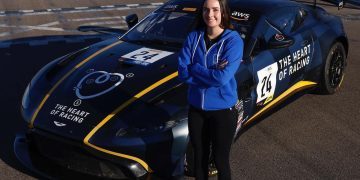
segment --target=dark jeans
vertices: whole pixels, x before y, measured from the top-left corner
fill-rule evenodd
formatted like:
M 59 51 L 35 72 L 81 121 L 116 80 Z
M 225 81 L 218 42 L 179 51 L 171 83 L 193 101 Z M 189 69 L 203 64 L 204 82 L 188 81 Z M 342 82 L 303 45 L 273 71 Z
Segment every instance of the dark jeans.
M 236 129 L 237 117 L 237 113 L 235 108 L 225 109 L 224 110 L 208 111 L 201 110 L 190 106 L 188 117 L 188 123 L 190 138 L 192 144 L 194 148 L 195 158 L 195 176 L 197 180 L 208 179 L 208 165 L 210 149 L 210 142 L 214 156 L 215 164 L 218 171 L 218 179 L 223 180 L 231 180 L 231 173 L 229 161 L 230 150 L 232 143 L 234 134 Z

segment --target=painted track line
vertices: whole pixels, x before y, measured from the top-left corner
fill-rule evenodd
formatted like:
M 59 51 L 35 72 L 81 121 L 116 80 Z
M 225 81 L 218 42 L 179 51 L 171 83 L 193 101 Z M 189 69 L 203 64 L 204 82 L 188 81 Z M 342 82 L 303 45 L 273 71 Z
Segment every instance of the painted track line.
M 74 22 L 88 21 L 101 20 L 105 20 L 116 19 L 120 19 L 124 20 L 125 18 L 125 16 L 110 16 L 106 17 L 102 17 L 86 18 L 70 19 L 67 21 Z
M 137 7 L 141 5 L 139 4 L 128 4 L 125 6 L 132 7 Z
M 88 9 L 90 7 L 76 7 L 73 9 L 79 10 Z

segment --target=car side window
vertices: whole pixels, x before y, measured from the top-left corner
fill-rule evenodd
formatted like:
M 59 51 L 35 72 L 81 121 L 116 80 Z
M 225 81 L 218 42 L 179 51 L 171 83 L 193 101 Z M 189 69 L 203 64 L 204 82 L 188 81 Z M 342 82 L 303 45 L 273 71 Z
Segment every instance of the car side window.
M 285 8 L 278 10 L 280 11 L 275 11 L 268 15 L 268 16 L 267 20 L 277 28 L 284 34 L 288 34 L 294 31 L 299 28 L 302 22 L 306 15 L 306 12 L 302 9 L 298 7 L 285 7 Z
M 267 49 L 265 39 L 263 37 L 259 37 L 255 40 L 257 41 L 252 42 L 254 43 L 252 52 L 251 56 L 255 56 L 260 53 L 260 52 L 265 50 Z
M 293 32 L 300 28 L 304 21 L 308 13 L 303 9 L 301 7 L 296 13 L 295 22 L 291 30 Z

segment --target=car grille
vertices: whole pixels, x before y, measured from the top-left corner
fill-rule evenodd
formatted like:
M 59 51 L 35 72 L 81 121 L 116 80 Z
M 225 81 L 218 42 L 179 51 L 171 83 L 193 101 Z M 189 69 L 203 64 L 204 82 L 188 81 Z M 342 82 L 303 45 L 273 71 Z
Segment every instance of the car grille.
M 125 168 L 115 164 L 109 161 L 100 159 L 87 152 L 83 147 L 74 145 L 71 143 L 67 142 L 57 139 L 52 138 L 49 136 L 44 136 L 43 134 L 31 133 L 31 139 L 32 145 L 38 153 L 40 155 L 58 165 L 67 169 L 94 176 L 105 178 L 124 179 L 132 176 L 130 172 Z

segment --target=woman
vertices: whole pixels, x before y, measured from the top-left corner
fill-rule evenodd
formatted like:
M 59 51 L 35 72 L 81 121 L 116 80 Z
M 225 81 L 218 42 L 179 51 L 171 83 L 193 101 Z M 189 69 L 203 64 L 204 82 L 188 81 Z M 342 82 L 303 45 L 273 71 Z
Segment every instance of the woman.
M 215 165 L 218 170 L 218 178 L 226 180 L 231 179 L 231 172 L 229 162 L 230 149 L 235 131 L 236 127 L 237 114 L 234 106 L 238 100 L 237 91 L 237 84 L 234 75 L 240 64 L 243 52 L 243 42 L 239 35 L 236 31 L 230 30 L 231 27 L 228 6 L 226 0 L 205 0 L 203 4 L 202 15 L 202 23 L 205 27 L 197 29 L 189 34 L 179 55 L 179 63 L 178 70 L 180 80 L 189 85 L 188 94 L 188 100 L 190 105 L 188 117 L 188 123 L 190 138 L 195 154 L 195 173 L 196 179 L 208 179 L 208 167 L 210 143 L 214 154 Z

